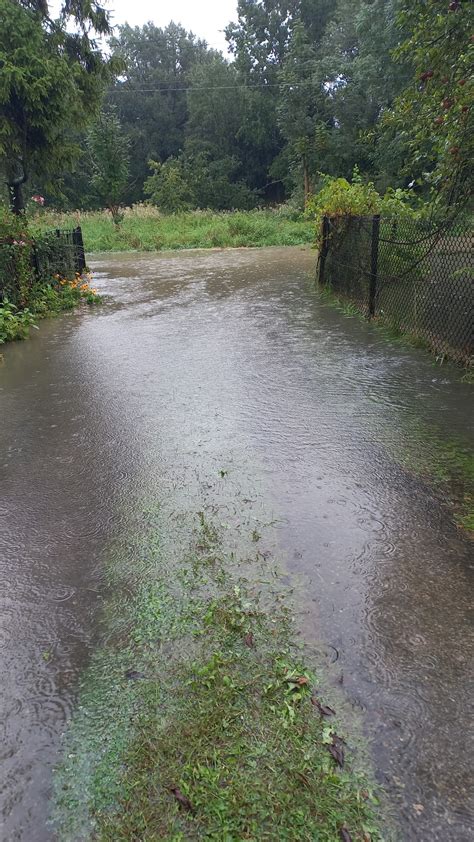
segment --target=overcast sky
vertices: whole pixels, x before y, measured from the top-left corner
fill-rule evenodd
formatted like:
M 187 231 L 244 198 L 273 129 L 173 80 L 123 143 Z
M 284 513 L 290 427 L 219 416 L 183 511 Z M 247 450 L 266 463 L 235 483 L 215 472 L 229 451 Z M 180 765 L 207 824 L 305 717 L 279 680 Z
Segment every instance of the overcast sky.
M 165 26 L 172 20 L 176 23 L 181 23 L 185 29 L 206 40 L 210 46 L 226 51 L 227 47 L 222 30 L 232 20 L 236 20 L 237 0 L 173 0 L 173 2 L 160 2 L 160 0 L 107 0 L 106 7 L 113 12 L 112 19 L 113 24 L 121 24 L 127 22 L 132 25 L 142 25 L 150 20 L 158 26 Z

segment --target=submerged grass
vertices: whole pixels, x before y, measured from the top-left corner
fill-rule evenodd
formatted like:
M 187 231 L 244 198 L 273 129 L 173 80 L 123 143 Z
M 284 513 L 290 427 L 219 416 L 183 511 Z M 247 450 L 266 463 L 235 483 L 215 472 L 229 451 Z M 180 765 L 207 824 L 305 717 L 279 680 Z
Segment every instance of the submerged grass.
M 442 365 L 447 361 L 465 365 L 463 378 L 464 382 L 472 382 L 474 375 L 470 360 L 460 360 L 459 353 L 456 349 L 447 348 L 441 354 L 426 337 L 421 335 L 414 330 L 406 330 L 378 316 L 370 321 L 380 333 L 393 341 L 398 341 L 426 351 L 432 355 L 437 364 Z M 354 316 L 363 321 L 367 321 L 367 314 L 353 302 L 335 293 L 330 286 L 326 285 L 320 288 L 321 298 L 334 306 L 347 316 Z
M 286 208 L 262 210 L 222 212 L 196 211 L 165 215 L 152 206 L 140 205 L 125 210 L 123 222 L 119 225 L 115 225 L 108 211 L 62 213 L 47 211 L 36 217 L 31 223 L 32 231 L 42 231 L 54 228 L 81 225 L 87 252 L 119 251 L 150 251 L 172 249 L 277 246 L 305 244 L 314 242 L 314 225 L 299 214 Z
M 474 537 L 474 455 L 468 446 L 453 436 L 446 441 L 434 425 L 422 424 L 418 421 L 406 419 L 402 431 L 404 439 L 386 441 L 385 445 L 397 462 L 414 475 L 421 478 L 433 487 L 443 502 L 449 509 L 456 524 L 471 537 Z
M 301 649 L 295 644 L 290 607 L 250 534 L 247 549 L 253 553 L 244 557 L 224 544 L 220 528 L 208 511 L 197 512 L 194 536 L 187 548 L 180 539 L 165 548 L 157 538 L 164 528 L 163 515 L 152 516 L 153 547 L 143 545 L 140 561 L 131 566 L 120 591 L 108 607 L 108 643 L 94 659 L 82 689 L 79 707 L 67 742 L 65 762 L 57 777 L 56 833 L 60 840 L 190 840 L 194 839 L 237 840 L 379 840 L 374 796 L 365 777 L 354 768 L 350 738 L 339 729 L 332 711 L 319 699 L 317 678 L 301 660 Z
M 420 420 L 406 417 L 397 425 L 393 425 L 392 419 L 385 429 L 380 423 L 377 429 L 377 438 L 394 460 L 412 474 L 427 482 L 437 493 L 450 510 L 456 524 L 472 537 L 474 536 L 474 456 L 470 447 L 466 443 L 452 436 L 446 439 L 435 425 L 421 422 Z M 350 317 L 365 318 L 353 304 L 337 298 L 331 290 L 324 287 L 321 291 L 321 297 Z M 386 327 L 375 322 L 376 329 L 392 339 L 406 340 L 416 347 L 427 348 L 427 344 L 413 337 L 391 331 Z M 463 375 L 459 368 L 459 380 L 467 384 L 472 383 L 472 370 L 468 369 Z

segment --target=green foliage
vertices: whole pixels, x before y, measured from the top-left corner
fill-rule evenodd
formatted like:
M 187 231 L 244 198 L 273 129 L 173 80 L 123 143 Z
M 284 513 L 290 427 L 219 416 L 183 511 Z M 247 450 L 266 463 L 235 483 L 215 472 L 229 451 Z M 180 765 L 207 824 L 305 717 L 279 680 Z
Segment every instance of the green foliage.
M 69 249 L 65 251 L 59 238 L 45 236 L 34 238 L 24 216 L 18 216 L 4 208 L 0 208 L 0 343 L 12 340 L 25 338 L 37 319 L 71 309 L 83 300 L 93 304 L 101 299 L 87 280 L 74 273 L 73 269 L 68 273 Z M 36 259 L 41 255 L 42 270 L 39 277 L 38 272 L 33 271 L 32 258 L 33 244 L 36 248 Z M 63 275 L 53 273 L 51 267 L 63 263 Z M 48 257 L 53 261 L 50 265 Z
M 190 186 L 187 181 L 184 166 L 181 159 L 170 158 L 163 164 L 150 160 L 149 165 L 153 172 L 145 182 L 144 187 L 145 195 L 149 196 L 153 204 L 159 207 L 163 213 L 173 213 L 188 210 L 193 206 L 193 196 Z
M 307 201 L 306 215 L 319 221 L 325 216 L 331 217 L 354 216 L 366 216 L 376 214 L 391 217 L 415 217 L 417 213 L 410 203 L 412 199 L 409 193 L 400 189 L 396 190 L 389 188 L 382 197 L 371 182 L 364 182 L 356 166 L 351 183 L 345 179 L 328 176 L 322 176 L 320 190 Z
M 474 44 L 471 39 L 474 20 L 474 6 L 469 0 L 456 0 L 450 3 L 445 0 L 402 0 L 398 24 L 409 34 L 393 55 L 399 60 L 409 64 L 413 75 L 411 83 L 396 101 L 395 106 L 384 118 L 385 138 L 390 141 L 397 136 L 406 150 L 404 170 L 419 180 L 420 185 L 427 184 L 437 192 L 441 191 L 449 204 L 472 193 L 472 168 L 474 128 L 472 118 Z
M 31 284 L 31 251 L 32 245 L 25 219 L 15 215 L 5 208 L 0 208 L 0 293 L 12 303 L 21 307 L 26 305 Z
M 28 307 L 18 307 L 7 299 L 0 303 L 0 344 L 15 340 L 24 339 L 28 336 L 30 327 L 37 328 L 36 321 L 43 318 L 56 315 L 64 311 L 73 310 L 82 300 L 91 305 L 100 302 L 100 297 L 95 290 L 91 289 L 87 283 L 79 283 L 77 279 L 71 282 L 64 280 L 32 285 L 29 290 Z
M 115 109 L 110 107 L 101 112 L 98 120 L 90 129 L 87 139 L 87 143 L 92 165 L 92 185 L 102 205 L 108 208 L 112 215 L 114 223 L 119 224 L 123 217 L 120 211 L 120 205 L 123 199 L 130 175 L 129 150 L 129 142 L 123 131 Z
M 34 316 L 27 308 L 20 310 L 5 298 L 0 304 L 0 345 L 12 340 L 25 339 L 28 335 L 30 326 L 34 325 Z
M 124 219 L 120 226 L 114 225 L 109 214 L 102 212 L 86 212 L 74 217 L 74 225 L 80 222 L 87 251 L 122 251 L 139 250 L 150 251 L 166 249 L 294 245 L 311 243 L 314 238 L 314 224 L 306 220 L 292 208 L 283 207 L 279 209 L 226 212 L 201 211 L 179 212 L 172 215 L 162 213 L 150 205 L 138 205 L 131 209 L 126 209 Z M 36 231 L 41 231 L 43 225 L 47 228 L 70 226 L 72 221 L 70 216 L 49 211 L 36 224 Z
M 288 144 L 288 154 L 293 166 L 301 166 L 303 178 L 303 192 L 305 201 L 310 193 L 310 172 L 315 172 L 316 162 L 321 134 L 326 129 L 325 116 L 325 96 L 322 88 L 320 74 L 317 73 L 317 58 L 315 48 L 311 43 L 304 25 L 299 21 L 294 27 L 283 69 L 279 75 L 285 87 L 284 95 L 280 97 L 279 108 L 279 123 L 282 133 Z
M 159 28 L 150 22 L 142 27 L 132 27 L 127 24 L 118 28 L 110 42 L 113 56 L 125 64 L 125 69 L 108 93 L 108 101 L 114 104 L 123 129 L 130 139 L 130 168 L 131 176 L 126 197 L 127 203 L 133 203 L 143 199 L 143 185 L 148 175 L 148 163 L 150 159 L 158 162 L 177 157 L 184 146 L 187 122 L 189 117 L 189 105 L 186 89 L 189 85 L 192 69 L 208 61 L 209 52 L 204 43 L 178 25 L 171 23 L 166 28 Z M 140 92 L 148 89 L 146 95 Z
M 238 168 L 238 163 L 232 157 L 223 157 L 214 161 L 211 154 L 202 151 L 195 154 L 185 154 L 176 159 L 169 159 L 163 164 L 153 161 L 149 162 L 153 172 L 144 184 L 144 192 L 163 213 L 174 213 L 199 208 L 212 208 L 218 210 L 231 210 L 235 208 L 248 208 L 255 204 L 255 196 L 244 183 L 232 181 L 232 177 Z
M 53 22 L 46 16 L 46 6 L 26 7 L 13 0 L 0 0 L 0 17 L 2 21 L 0 32 L 0 106 L 3 112 L 0 127 L 0 168 L 9 187 L 12 208 L 19 214 L 24 208 L 22 186 L 29 178 L 32 172 L 46 179 L 68 167 L 78 151 L 71 139 L 70 127 L 82 124 L 98 105 L 104 81 L 112 64 L 103 59 L 91 37 L 91 26 L 105 33 L 108 29 L 107 16 L 95 3 L 81 2 L 66 5 L 63 17 Z M 68 33 L 66 27 L 71 14 L 80 32 Z
M 148 194 L 167 214 L 193 208 L 246 209 L 264 202 L 281 202 L 290 194 L 299 208 L 317 184 L 319 172 L 349 180 L 355 163 L 381 196 L 391 186 L 395 191 L 413 183 L 414 191 L 426 197 L 430 186 L 442 192 L 444 204 L 452 202 L 457 191 L 467 195 L 471 187 L 468 164 L 473 151 L 470 100 L 472 96 L 470 24 L 474 14 L 469 0 L 323 0 L 238 0 L 236 20 L 225 31 L 234 62 L 229 61 L 174 23 L 162 29 L 150 24 L 140 27 L 121 26 L 110 42 L 112 61 L 125 67 L 106 96 L 130 141 L 130 179 L 125 179 L 125 143 L 110 143 L 105 159 L 111 166 L 105 179 L 103 166 L 91 168 L 85 155 L 74 173 L 73 157 L 84 136 L 84 96 L 65 130 L 61 110 L 77 85 L 70 39 L 63 27 L 53 35 L 69 48 L 59 48 L 40 13 L 26 12 L 13 0 L 0 1 L 28 16 L 29 25 L 39 27 L 37 55 L 44 64 L 44 82 L 59 73 L 57 116 L 46 125 L 56 138 L 31 166 L 35 178 L 56 206 L 95 207 L 100 203 L 117 209 L 120 203 L 134 204 Z M 85 36 L 89 52 L 78 73 L 82 91 L 87 77 L 92 91 L 86 102 L 95 103 L 105 69 L 84 33 L 84 21 L 93 22 L 99 8 L 80 0 L 73 6 L 81 21 L 80 56 Z M 33 83 L 37 65 L 32 61 L 27 92 L 40 90 Z M 58 174 L 53 189 L 42 166 Z M 14 60 L 21 72 L 26 58 L 20 51 Z M 69 71 L 61 74 L 55 61 L 62 61 Z M 115 154 L 120 158 L 115 170 L 111 162 Z M 93 69 L 92 75 L 83 75 L 85 66 Z M 107 184 L 98 185 L 98 171 Z M 152 176 L 148 170 L 148 161 L 154 162 Z

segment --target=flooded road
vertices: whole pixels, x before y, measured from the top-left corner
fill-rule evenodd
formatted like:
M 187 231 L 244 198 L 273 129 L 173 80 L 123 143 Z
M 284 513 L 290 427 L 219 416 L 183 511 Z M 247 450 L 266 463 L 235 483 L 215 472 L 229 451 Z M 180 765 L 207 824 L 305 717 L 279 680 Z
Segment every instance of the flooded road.
M 230 472 L 242 461 L 251 462 L 277 527 L 278 543 L 297 592 L 302 632 L 354 708 L 362 714 L 380 782 L 386 787 L 402 840 L 468 840 L 474 812 L 469 801 L 469 660 L 472 655 L 470 547 L 428 485 L 406 469 L 407 447 L 441 440 L 468 449 L 472 433 L 470 390 L 450 368 L 436 368 L 428 355 L 384 338 L 378 330 L 323 303 L 310 285 L 315 253 L 297 248 L 239 251 L 97 256 L 91 261 L 98 288 L 112 297 L 103 307 L 45 322 L 29 342 L 6 347 L 0 374 L 0 665 L 2 673 L 0 809 L 3 839 L 42 842 L 53 838 L 47 820 L 52 768 L 57 761 L 59 741 L 72 710 L 78 677 L 90 653 L 100 610 L 101 570 L 110 542 L 127 528 L 129 514 L 146 489 L 159 486 L 161 461 L 174 459 L 197 471 L 211 459 Z

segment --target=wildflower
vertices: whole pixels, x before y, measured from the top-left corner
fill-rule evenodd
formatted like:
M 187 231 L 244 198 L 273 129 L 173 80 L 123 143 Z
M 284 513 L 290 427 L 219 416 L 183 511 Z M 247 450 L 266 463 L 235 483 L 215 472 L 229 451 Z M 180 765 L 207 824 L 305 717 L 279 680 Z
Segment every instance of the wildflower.
M 44 197 L 38 194 L 34 194 L 31 198 L 32 201 L 41 206 L 44 206 L 45 202 L 45 201 Z
M 81 285 L 80 288 L 83 291 L 87 291 L 89 289 L 89 285 L 86 283 L 85 283 Z
M 94 288 L 91 290 L 92 294 L 96 295 L 98 294 L 98 290 Z

